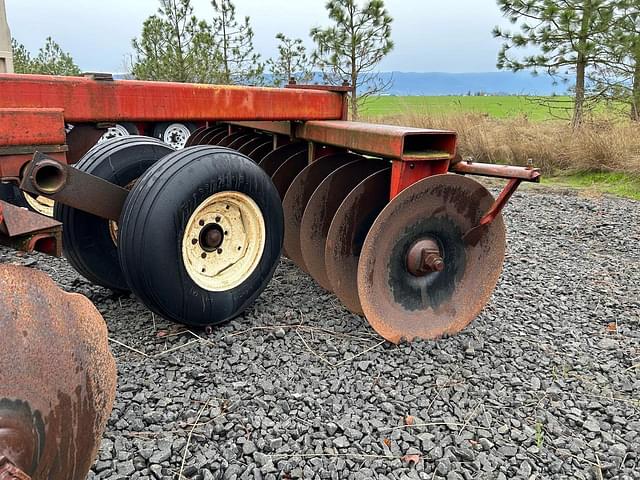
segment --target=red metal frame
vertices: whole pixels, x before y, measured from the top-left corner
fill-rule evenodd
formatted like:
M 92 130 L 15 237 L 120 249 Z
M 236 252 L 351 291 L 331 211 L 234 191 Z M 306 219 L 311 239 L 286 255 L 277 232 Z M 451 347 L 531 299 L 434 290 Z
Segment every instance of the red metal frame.
M 522 167 L 499 166 L 468 162 L 455 162 L 457 137 L 456 132 L 380 125 L 346 121 L 347 94 L 351 87 L 334 87 L 294 85 L 279 89 L 271 88 L 201 85 L 157 82 L 115 81 L 108 77 L 94 76 L 90 78 L 0 74 L 0 180 L 18 182 L 24 175 L 25 165 L 31 161 L 35 152 L 40 152 L 61 163 L 74 163 L 94 143 L 108 123 L 119 122 L 137 123 L 171 121 L 208 122 L 218 121 L 233 122 L 229 130 L 248 128 L 274 133 L 274 147 L 296 139 L 310 142 L 309 162 L 330 151 L 352 151 L 392 162 L 391 199 L 416 182 L 432 175 L 450 172 L 514 179 L 487 215 L 497 215 L 521 181 L 539 181 L 540 171 Z M 64 127 L 71 123 L 76 127 L 67 134 Z
M 0 108 L 11 108 L 64 109 L 64 119 L 69 123 L 87 123 L 129 121 L 155 121 L 274 120 L 327 120 L 342 119 L 344 95 L 336 92 L 292 88 L 280 89 L 272 88 L 202 85 L 173 83 L 131 81 L 101 81 L 78 77 L 57 77 L 34 75 L 6 75 L 0 75 Z

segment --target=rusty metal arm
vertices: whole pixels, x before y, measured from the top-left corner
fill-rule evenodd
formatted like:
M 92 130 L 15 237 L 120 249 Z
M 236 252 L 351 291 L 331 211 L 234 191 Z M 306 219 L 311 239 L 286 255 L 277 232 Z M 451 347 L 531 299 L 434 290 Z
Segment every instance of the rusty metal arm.
M 98 177 L 81 171 L 75 168 L 59 162 L 50 157 L 38 152 L 27 166 L 20 187 L 23 191 L 36 195 L 42 195 L 66 205 L 106 219 L 118 221 L 125 201 L 128 194 L 128 190 Z
M 541 173 L 539 169 L 527 167 L 481 163 L 465 161 L 461 161 L 450 166 L 450 171 L 461 174 L 469 174 L 496 178 L 513 179 L 518 179 L 522 181 L 533 182 L 539 182 L 541 177 Z

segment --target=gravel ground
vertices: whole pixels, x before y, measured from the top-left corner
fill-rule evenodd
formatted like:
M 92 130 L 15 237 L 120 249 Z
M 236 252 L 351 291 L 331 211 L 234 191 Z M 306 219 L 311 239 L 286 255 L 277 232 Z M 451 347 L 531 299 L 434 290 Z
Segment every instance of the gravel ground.
M 47 271 L 67 290 L 83 293 L 95 302 L 107 321 L 119 370 L 119 386 L 115 406 L 91 478 L 118 479 L 184 478 L 202 479 L 377 478 L 402 479 L 640 479 L 640 202 L 603 197 L 590 198 L 556 190 L 532 189 L 516 195 L 506 211 L 509 245 L 504 274 L 489 306 L 469 328 L 453 338 L 396 346 L 381 341 L 363 319 L 348 313 L 336 300 L 284 259 L 266 293 L 239 319 L 210 333 L 192 332 L 154 317 L 133 298 L 116 296 L 83 280 L 62 260 L 17 255 L 0 249 L 0 261 L 24 264 Z

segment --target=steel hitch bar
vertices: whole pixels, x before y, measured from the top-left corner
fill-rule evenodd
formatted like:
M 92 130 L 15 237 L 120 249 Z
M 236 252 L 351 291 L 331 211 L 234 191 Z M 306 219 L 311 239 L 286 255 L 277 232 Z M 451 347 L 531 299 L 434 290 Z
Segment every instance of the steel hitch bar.
M 128 190 L 98 177 L 81 171 L 68 165 L 61 163 L 42 153 L 36 152 L 32 161 L 27 164 L 20 187 L 23 191 L 36 195 L 41 195 L 63 204 L 109 220 L 118 221 L 125 201 L 129 192 Z
M 461 161 L 451 165 L 450 170 L 460 174 L 471 174 L 496 178 L 502 178 L 509 179 L 509 181 L 487 212 L 483 216 L 480 220 L 478 225 L 472 228 L 463 235 L 464 242 L 470 245 L 477 245 L 487 230 L 489 226 L 501 212 L 520 185 L 523 181 L 539 183 L 541 176 L 540 170 L 535 168 L 505 165 L 488 164 L 478 163 L 470 161 Z

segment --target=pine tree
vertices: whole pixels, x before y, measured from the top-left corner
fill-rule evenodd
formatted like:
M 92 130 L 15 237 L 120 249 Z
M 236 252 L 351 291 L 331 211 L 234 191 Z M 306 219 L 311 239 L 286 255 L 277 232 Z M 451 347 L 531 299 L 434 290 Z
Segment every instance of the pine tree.
M 45 41 L 45 45 L 40 49 L 34 58 L 27 49 L 15 39 L 12 39 L 12 45 L 14 60 L 14 69 L 15 73 L 26 74 L 38 74 L 68 76 L 76 76 L 81 74 L 81 70 L 75 63 L 71 55 L 63 50 L 50 36 Z
M 502 13 L 514 24 L 518 25 L 519 32 L 505 31 L 495 27 L 494 36 L 506 40 L 498 56 L 497 68 L 516 71 L 531 69 L 535 72 L 543 70 L 552 75 L 565 74 L 573 74 L 575 78 L 575 95 L 572 122 L 575 128 L 582 123 L 585 110 L 587 72 L 603 61 L 603 50 L 596 40 L 598 36 L 610 29 L 613 21 L 613 8 L 611 0 L 564 0 L 560 2 L 553 0 L 497 0 Z M 517 58 L 513 53 L 513 49 L 534 48 L 538 51 L 533 54 L 526 54 L 521 58 Z
M 14 65 L 14 69 L 15 73 L 20 74 L 24 74 L 33 73 L 32 68 L 32 60 L 31 55 L 24 45 L 20 44 L 16 39 L 12 38 L 13 61 Z
M 354 119 L 358 118 L 358 106 L 369 96 L 382 92 L 389 86 L 376 71 L 380 61 L 395 47 L 391 38 L 391 26 L 393 19 L 385 8 L 383 0 L 368 0 L 361 8 L 355 0 L 330 0 L 326 5 L 332 25 L 326 28 L 313 28 L 310 34 L 316 45 L 313 59 L 323 73 L 325 81 L 335 85 L 341 84 L 346 81 L 352 86 L 351 101 L 351 112 Z
M 272 82 L 274 85 L 279 87 L 293 80 L 298 83 L 303 83 L 308 82 L 313 78 L 312 65 L 311 61 L 307 54 L 306 49 L 301 39 L 292 39 L 286 36 L 282 33 L 278 33 L 275 38 L 279 41 L 278 50 L 279 54 L 277 58 L 268 60 L 267 65 L 273 77 Z
M 156 15 L 149 17 L 144 23 L 140 39 L 135 39 L 131 42 L 135 51 L 132 68 L 133 75 L 140 80 L 149 80 L 204 83 L 216 83 L 219 79 L 218 73 L 220 66 L 220 60 L 213 43 L 210 26 L 205 22 L 200 20 L 194 15 L 191 0 L 160 0 L 161 5 Z
M 212 4 L 215 11 L 212 27 L 213 37 L 221 59 L 221 67 L 220 84 L 237 84 L 260 85 L 264 83 L 264 65 L 260 59 L 260 55 L 255 52 L 253 43 L 254 33 L 250 25 L 250 17 L 246 16 L 241 22 L 236 19 L 236 8 L 231 0 L 213 0 Z
M 640 3 L 636 0 L 616 0 L 615 5 L 615 16 L 612 28 L 600 35 L 598 41 L 606 53 L 605 60 L 590 75 L 591 86 L 590 93 L 593 97 L 599 99 L 603 98 L 615 104 L 625 104 L 631 118 L 635 121 L 640 121 Z

